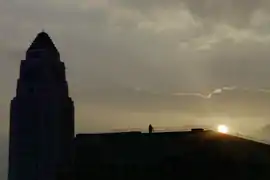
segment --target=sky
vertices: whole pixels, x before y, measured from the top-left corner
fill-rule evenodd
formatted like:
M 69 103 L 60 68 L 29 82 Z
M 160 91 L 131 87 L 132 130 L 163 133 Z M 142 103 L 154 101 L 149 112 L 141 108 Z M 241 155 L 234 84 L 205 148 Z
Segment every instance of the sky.
M 255 131 L 270 123 L 270 112 L 268 108 L 270 104 L 270 50 L 270 2 L 266 0 L 165 0 L 49 0 L 45 1 L 37 0 L 0 0 L 0 75 L 1 92 L 0 103 L 0 163 L 0 172 L 5 177 L 6 160 L 9 120 L 9 109 L 10 101 L 15 95 L 16 84 L 19 72 L 20 61 L 25 58 L 25 52 L 39 31 L 44 30 L 50 35 L 61 54 L 61 60 L 65 62 L 70 94 L 75 103 L 76 123 L 76 132 L 97 132 L 131 128 L 146 128 L 149 123 L 157 127 L 179 127 L 187 125 L 199 125 L 214 126 L 220 123 L 229 125 L 233 130 L 249 132 Z

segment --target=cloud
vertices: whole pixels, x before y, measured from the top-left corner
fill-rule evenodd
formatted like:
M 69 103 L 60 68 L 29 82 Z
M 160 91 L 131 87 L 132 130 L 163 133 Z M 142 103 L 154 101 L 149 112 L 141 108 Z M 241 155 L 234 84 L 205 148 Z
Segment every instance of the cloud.
M 222 93 L 225 89 L 225 91 L 232 90 L 233 90 L 237 87 L 224 87 L 222 88 L 213 90 L 211 93 L 205 95 L 200 93 L 180 93 L 182 92 L 178 93 L 173 93 L 173 95 L 178 96 L 196 96 L 206 99 L 210 99 L 213 95 Z

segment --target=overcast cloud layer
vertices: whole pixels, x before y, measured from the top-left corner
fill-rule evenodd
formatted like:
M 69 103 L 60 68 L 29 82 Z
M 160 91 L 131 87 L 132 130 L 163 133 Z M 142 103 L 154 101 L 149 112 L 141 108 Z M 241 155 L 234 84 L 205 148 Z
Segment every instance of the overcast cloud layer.
M 137 127 L 141 128 L 150 122 L 159 126 L 182 126 L 188 124 L 201 124 L 214 125 L 218 123 L 226 123 L 231 125 L 235 128 L 243 128 L 250 129 L 268 124 L 270 116 L 268 110 L 270 103 L 270 96 L 268 90 L 270 86 L 270 4 L 269 0 L 150 0 L 50 0 L 46 1 L 36 0 L 0 0 L 0 81 L 1 87 L 0 110 L 0 133 L 3 140 L 7 138 L 9 114 L 9 102 L 14 95 L 19 71 L 20 60 L 24 59 L 24 53 L 38 32 L 43 29 L 50 34 L 59 50 L 67 68 L 67 75 L 70 87 L 70 93 L 76 103 L 76 132 L 103 131 L 120 128 Z M 6 143 L 2 143 L 4 148 L 2 152 L 6 151 Z

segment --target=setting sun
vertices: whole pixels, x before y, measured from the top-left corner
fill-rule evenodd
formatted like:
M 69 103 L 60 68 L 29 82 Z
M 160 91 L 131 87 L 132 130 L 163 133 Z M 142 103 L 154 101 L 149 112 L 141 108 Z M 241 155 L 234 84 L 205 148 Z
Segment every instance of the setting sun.
M 228 131 L 229 131 L 227 126 L 225 125 L 219 125 L 217 128 L 218 132 L 223 133 L 228 133 Z

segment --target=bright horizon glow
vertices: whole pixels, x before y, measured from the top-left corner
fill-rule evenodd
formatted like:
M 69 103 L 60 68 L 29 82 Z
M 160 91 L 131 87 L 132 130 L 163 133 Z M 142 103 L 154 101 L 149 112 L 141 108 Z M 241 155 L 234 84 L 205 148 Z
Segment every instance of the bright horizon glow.
M 218 132 L 222 133 L 226 133 L 224 134 L 228 133 L 229 129 L 226 125 L 218 125 L 218 126 L 217 128 Z

